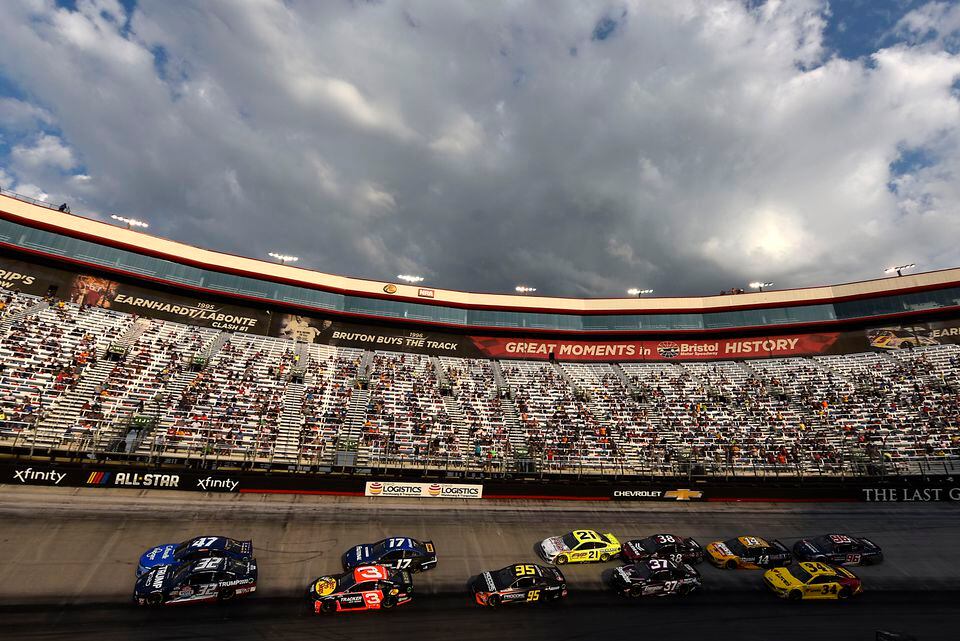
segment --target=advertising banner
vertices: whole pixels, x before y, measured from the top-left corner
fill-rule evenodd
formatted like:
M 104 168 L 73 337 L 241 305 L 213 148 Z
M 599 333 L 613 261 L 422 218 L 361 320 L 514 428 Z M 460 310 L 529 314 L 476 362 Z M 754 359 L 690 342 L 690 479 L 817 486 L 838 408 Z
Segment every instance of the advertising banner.
M 866 330 L 866 340 L 870 348 L 877 350 L 890 351 L 943 344 L 960 344 L 960 320 L 889 326 L 873 328 Z
M 361 325 L 292 314 L 275 314 L 270 335 L 302 341 L 363 349 L 413 352 L 434 355 L 443 355 L 473 358 L 483 356 L 476 349 L 468 336 L 404 329 Z
M 697 501 L 704 500 L 705 496 L 703 490 L 693 490 L 684 488 L 674 489 L 634 488 L 618 488 L 613 490 L 612 495 L 613 500 L 682 501 Z
M 0 262 L 0 286 L 36 295 L 50 295 L 82 305 L 113 309 L 117 311 L 187 324 L 244 333 L 267 334 L 270 328 L 270 313 L 266 311 L 209 301 L 121 283 L 105 278 L 84 274 L 78 274 L 53 268 L 35 266 L 30 263 L 2 258 Z
M 618 361 L 721 360 L 826 354 L 833 353 L 842 335 L 837 332 L 780 336 L 721 339 L 650 341 L 641 340 L 627 341 L 586 341 L 536 340 L 495 337 L 472 337 L 476 347 L 485 357 L 549 360 L 551 354 L 560 361 Z
M 441 483 L 426 483 L 366 481 L 364 495 L 368 497 L 413 498 L 482 499 L 483 485 L 472 485 Z
M 241 487 L 240 477 L 220 474 L 203 474 L 191 471 L 157 472 L 142 468 L 98 468 L 80 469 L 75 467 L 50 465 L 14 464 L 8 467 L 1 467 L 0 482 L 16 485 L 39 485 L 63 487 L 82 487 L 160 489 L 209 492 L 238 492 Z

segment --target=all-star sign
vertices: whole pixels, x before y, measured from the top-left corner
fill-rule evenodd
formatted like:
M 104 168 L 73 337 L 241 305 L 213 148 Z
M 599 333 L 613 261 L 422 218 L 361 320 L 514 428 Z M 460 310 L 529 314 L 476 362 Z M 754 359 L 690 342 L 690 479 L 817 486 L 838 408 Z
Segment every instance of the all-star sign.
M 365 483 L 365 497 L 415 498 L 477 499 L 481 499 L 483 486 L 478 484 L 474 485 L 439 483 L 417 483 L 377 481 L 373 481 Z

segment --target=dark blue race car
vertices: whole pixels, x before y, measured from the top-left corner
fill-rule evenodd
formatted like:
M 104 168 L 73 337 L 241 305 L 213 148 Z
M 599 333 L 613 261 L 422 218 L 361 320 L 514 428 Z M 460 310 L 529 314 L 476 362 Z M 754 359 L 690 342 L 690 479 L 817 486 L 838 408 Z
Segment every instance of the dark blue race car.
M 257 566 L 254 559 L 240 561 L 221 557 L 208 557 L 173 565 L 160 565 L 151 569 L 137 579 L 133 596 L 134 603 L 155 606 L 232 600 L 237 597 L 250 594 L 256 590 Z
M 366 565 L 378 565 L 399 570 L 407 570 L 411 572 L 420 572 L 434 568 L 437 563 L 436 551 L 431 540 L 422 542 L 409 537 L 390 537 L 375 543 L 358 545 L 345 552 L 342 558 L 342 563 L 345 570 L 349 570 Z
M 883 561 L 883 553 L 880 546 L 868 539 L 841 534 L 829 534 L 807 539 L 802 539 L 795 544 L 793 550 L 795 555 L 802 561 L 826 562 L 837 565 L 872 565 Z
M 210 557 L 228 558 L 241 561 L 253 559 L 253 550 L 252 541 L 239 541 L 225 537 L 217 536 L 201 536 L 177 544 L 173 543 L 156 546 L 147 551 L 140 557 L 137 570 L 138 578 L 151 569 L 163 565 L 176 565 L 188 561 Z

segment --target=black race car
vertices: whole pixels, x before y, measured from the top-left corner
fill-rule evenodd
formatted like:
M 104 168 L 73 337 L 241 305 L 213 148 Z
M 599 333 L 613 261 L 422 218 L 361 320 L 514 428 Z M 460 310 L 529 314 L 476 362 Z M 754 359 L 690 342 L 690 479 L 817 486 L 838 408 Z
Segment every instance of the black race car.
M 168 605 L 231 600 L 237 597 L 252 593 L 256 590 L 257 576 L 257 567 L 255 559 L 239 561 L 222 557 L 208 557 L 175 565 L 160 565 L 148 571 L 137 579 L 133 596 L 134 602 L 140 605 Z
M 811 561 L 826 562 L 838 565 L 869 565 L 883 562 L 883 553 L 880 547 L 868 539 L 839 534 L 829 534 L 809 539 L 802 539 L 793 545 L 793 552 L 802 561 Z
M 680 564 L 668 559 L 649 558 L 637 563 L 620 567 L 613 572 L 610 580 L 613 588 L 619 595 L 634 597 L 687 595 L 701 587 L 701 576 L 695 568 L 688 564 Z
M 364 565 L 380 565 L 395 569 L 408 570 L 415 573 L 428 570 L 436 567 L 437 559 L 435 548 L 431 540 L 422 542 L 409 537 L 390 537 L 375 543 L 357 545 L 342 555 L 342 564 L 345 571 Z
M 314 612 L 325 614 L 348 611 L 377 610 L 385 610 L 411 602 L 413 587 L 410 572 L 400 571 L 377 565 L 359 567 L 338 575 L 320 577 L 311 583 L 307 593 Z
M 621 547 L 621 557 L 630 562 L 635 562 L 650 558 L 662 558 L 669 559 L 677 563 L 697 564 L 704 560 L 704 551 L 697 541 L 693 539 L 669 534 L 658 534 L 641 539 L 634 539 L 624 542 Z
M 470 587 L 479 606 L 496 607 L 502 604 L 551 602 L 567 596 L 566 581 L 560 570 L 552 567 L 546 567 L 535 564 L 523 563 L 508 566 L 498 571 L 484 572 L 470 580 Z

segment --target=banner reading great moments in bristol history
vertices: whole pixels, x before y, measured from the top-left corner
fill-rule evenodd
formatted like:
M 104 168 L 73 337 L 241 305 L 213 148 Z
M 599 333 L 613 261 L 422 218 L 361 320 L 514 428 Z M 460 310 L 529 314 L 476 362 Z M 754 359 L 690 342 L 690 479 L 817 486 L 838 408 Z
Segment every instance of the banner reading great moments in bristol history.
M 209 301 L 121 283 L 106 278 L 35 265 L 22 261 L 4 259 L 0 259 L 0 287 L 36 295 L 50 295 L 79 304 L 107 308 L 126 313 L 148 316 L 181 323 L 244 333 L 267 334 L 270 326 L 270 313 L 266 311 Z

